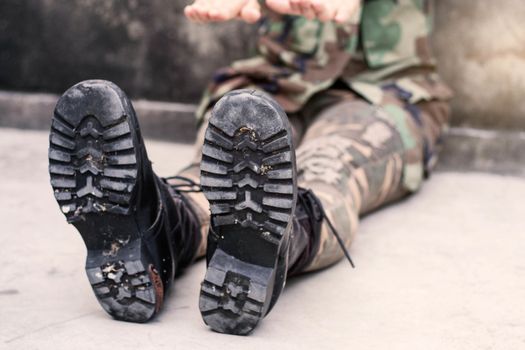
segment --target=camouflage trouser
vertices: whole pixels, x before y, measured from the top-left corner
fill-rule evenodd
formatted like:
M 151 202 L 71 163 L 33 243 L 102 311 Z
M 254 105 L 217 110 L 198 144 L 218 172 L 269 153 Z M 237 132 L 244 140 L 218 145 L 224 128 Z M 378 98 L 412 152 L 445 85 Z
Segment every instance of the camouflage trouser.
M 389 87 L 384 89 L 383 99 L 380 104 L 372 105 L 348 91 L 327 91 L 305 106 L 303 114 L 290 116 L 294 131 L 294 138 L 297 148 L 298 184 L 302 187 L 311 189 L 320 198 L 328 216 L 349 248 L 357 231 L 359 216 L 418 190 L 424 177 L 435 163 L 442 133 L 447 124 L 449 116 L 448 104 L 444 101 L 432 100 L 413 104 L 405 100 L 399 90 Z M 325 223 L 322 228 L 320 248 L 312 262 L 305 270 L 310 271 L 328 266 L 343 258 L 343 253 L 330 229 Z M 203 237 L 207 235 L 209 224 L 209 214 L 208 203 L 201 193 L 188 194 L 199 211 Z M 199 182 L 200 148 L 204 139 L 205 122 L 199 132 L 195 162 L 180 174 Z M 198 255 L 204 254 L 206 238 Z

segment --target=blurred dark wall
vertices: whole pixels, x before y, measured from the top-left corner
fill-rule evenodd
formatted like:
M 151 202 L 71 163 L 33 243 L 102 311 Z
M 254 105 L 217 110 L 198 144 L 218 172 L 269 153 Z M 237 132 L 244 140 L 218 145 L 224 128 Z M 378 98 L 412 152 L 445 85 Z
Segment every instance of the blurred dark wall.
M 195 102 L 199 97 L 213 70 L 236 58 L 244 57 L 253 47 L 249 37 L 254 28 L 237 23 L 206 26 L 191 24 L 182 15 L 184 6 L 189 1 L 167 0 L 0 0 L 0 89 L 30 91 L 61 92 L 81 79 L 102 78 L 115 81 L 134 97 L 183 102 Z

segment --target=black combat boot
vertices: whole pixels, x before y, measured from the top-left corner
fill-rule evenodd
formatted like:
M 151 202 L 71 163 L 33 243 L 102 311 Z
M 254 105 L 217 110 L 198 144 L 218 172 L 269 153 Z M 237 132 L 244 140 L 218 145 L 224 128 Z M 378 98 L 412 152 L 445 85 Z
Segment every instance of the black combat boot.
M 249 334 L 270 310 L 284 286 L 288 264 L 289 243 L 297 197 L 295 154 L 289 122 L 285 113 L 280 106 L 267 95 L 251 90 L 242 90 L 229 93 L 216 104 L 206 133 L 201 164 L 201 183 L 203 191 L 211 206 L 211 224 L 207 252 L 207 272 L 202 286 L 199 305 L 205 323 L 217 332 L 241 335 Z
M 298 190 L 294 148 L 288 118 L 280 106 L 267 95 L 251 90 L 242 90 L 229 93 L 215 105 L 205 137 L 201 167 L 201 181 L 202 189 L 211 206 L 211 226 L 208 238 L 207 259 L 207 272 L 201 288 L 200 309 L 205 323 L 218 332 L 239 335 L 247 335 L 255 329 L 260 320 L 271 311 L 282 291 L 288 274 L 296 274 L 302 272 L 314 258 L 319 248 L 322 222 L 326 219 L 341 244 L 341 239 L 326 216 L 320 202 L 310 190 Z
M 117 86 L 105 81 L 86 81 L 71 87 L 59 100 L 54 114 L 50 136 L 49 167 L 54 195 L 67 219 L 80 233 L 88 249 L 86 269 L 89 280 L 102 307 L 116 319 L 133 322 L 147 322 L 159 311 L 177 269 L 191 261 L 199 243 L 199 232 L 196 217 L 184 199 L 153 172 L 144 144 L 134 110 L 129 100 Z

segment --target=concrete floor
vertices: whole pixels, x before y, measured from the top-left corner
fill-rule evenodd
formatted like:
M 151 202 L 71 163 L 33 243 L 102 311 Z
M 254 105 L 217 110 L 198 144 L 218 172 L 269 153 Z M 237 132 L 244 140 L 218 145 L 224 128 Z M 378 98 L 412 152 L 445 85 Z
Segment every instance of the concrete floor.
M 84 273 L 84 248 L 82 240 L 73 227 L 67 225 L 55 202 L 47 183 L 47 133 L 0 129 L 0 349 L 223 349 L 414 349 L 525 349 L 525 228 L 522 202 L 525 197 L 524 179 L 482 174 L 437 173 L 417 196 L 365 218 L 351 252 L 358 268 L 352 271 L 345 261 L 328 270 L 291 281 L 276 307 L 251 337 L 232 337 L 213 333 L 204 326 L 198 311 L 198 291 L 205 267 L 201 260 L 177 281 L 163 312 L 154 322 L 146 325 L 127 324 L 111 320 L 98 305 Z M 148 141 L 150 154 L 160 175 L 170 175 L 183 165 L 192 154 L 189 146 Z

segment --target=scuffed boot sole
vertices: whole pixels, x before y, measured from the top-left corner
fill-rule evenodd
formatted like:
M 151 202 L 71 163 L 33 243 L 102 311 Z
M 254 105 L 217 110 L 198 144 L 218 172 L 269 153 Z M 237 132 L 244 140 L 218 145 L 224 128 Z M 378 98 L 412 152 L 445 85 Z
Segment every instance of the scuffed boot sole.
M 152 318 L 161 305 L 163 297 L 162 280 L 145 251 L 134 215 L 133 199 L 139 170 L 139 145 L 142 141 L 130 102 L 119 88 L 107 82 L 97 81 L 88 81 L 76 85 L 67 91 L 58 102 L 53 118 L 50 136 L 49 161 L 49 170 L 55 197 L 68 222 L 74 225 L 80 233 L 88 250 L 86 271 L 94 292 L 103 308 L 116 319 L 133 322 L 145 322 Z
M 281 263 L 285 243 L 287 242 L 297 194 L 295 157 L 290 126 L 284 111 L 273 101 L 261 93 L 243 90 L 231 93 L 219 101 L 215 108 L 206 133 L 201 166 L 201 184 L 205 195 L 210 203 L 212 231 L 217 247 L 209 259 L 207 272 L 202 286 L 199 307 L 205 323 L 217 332 L 240 335 L 249 334 L 269 310 L 274 289 L 282 288 L 284 279 Z

